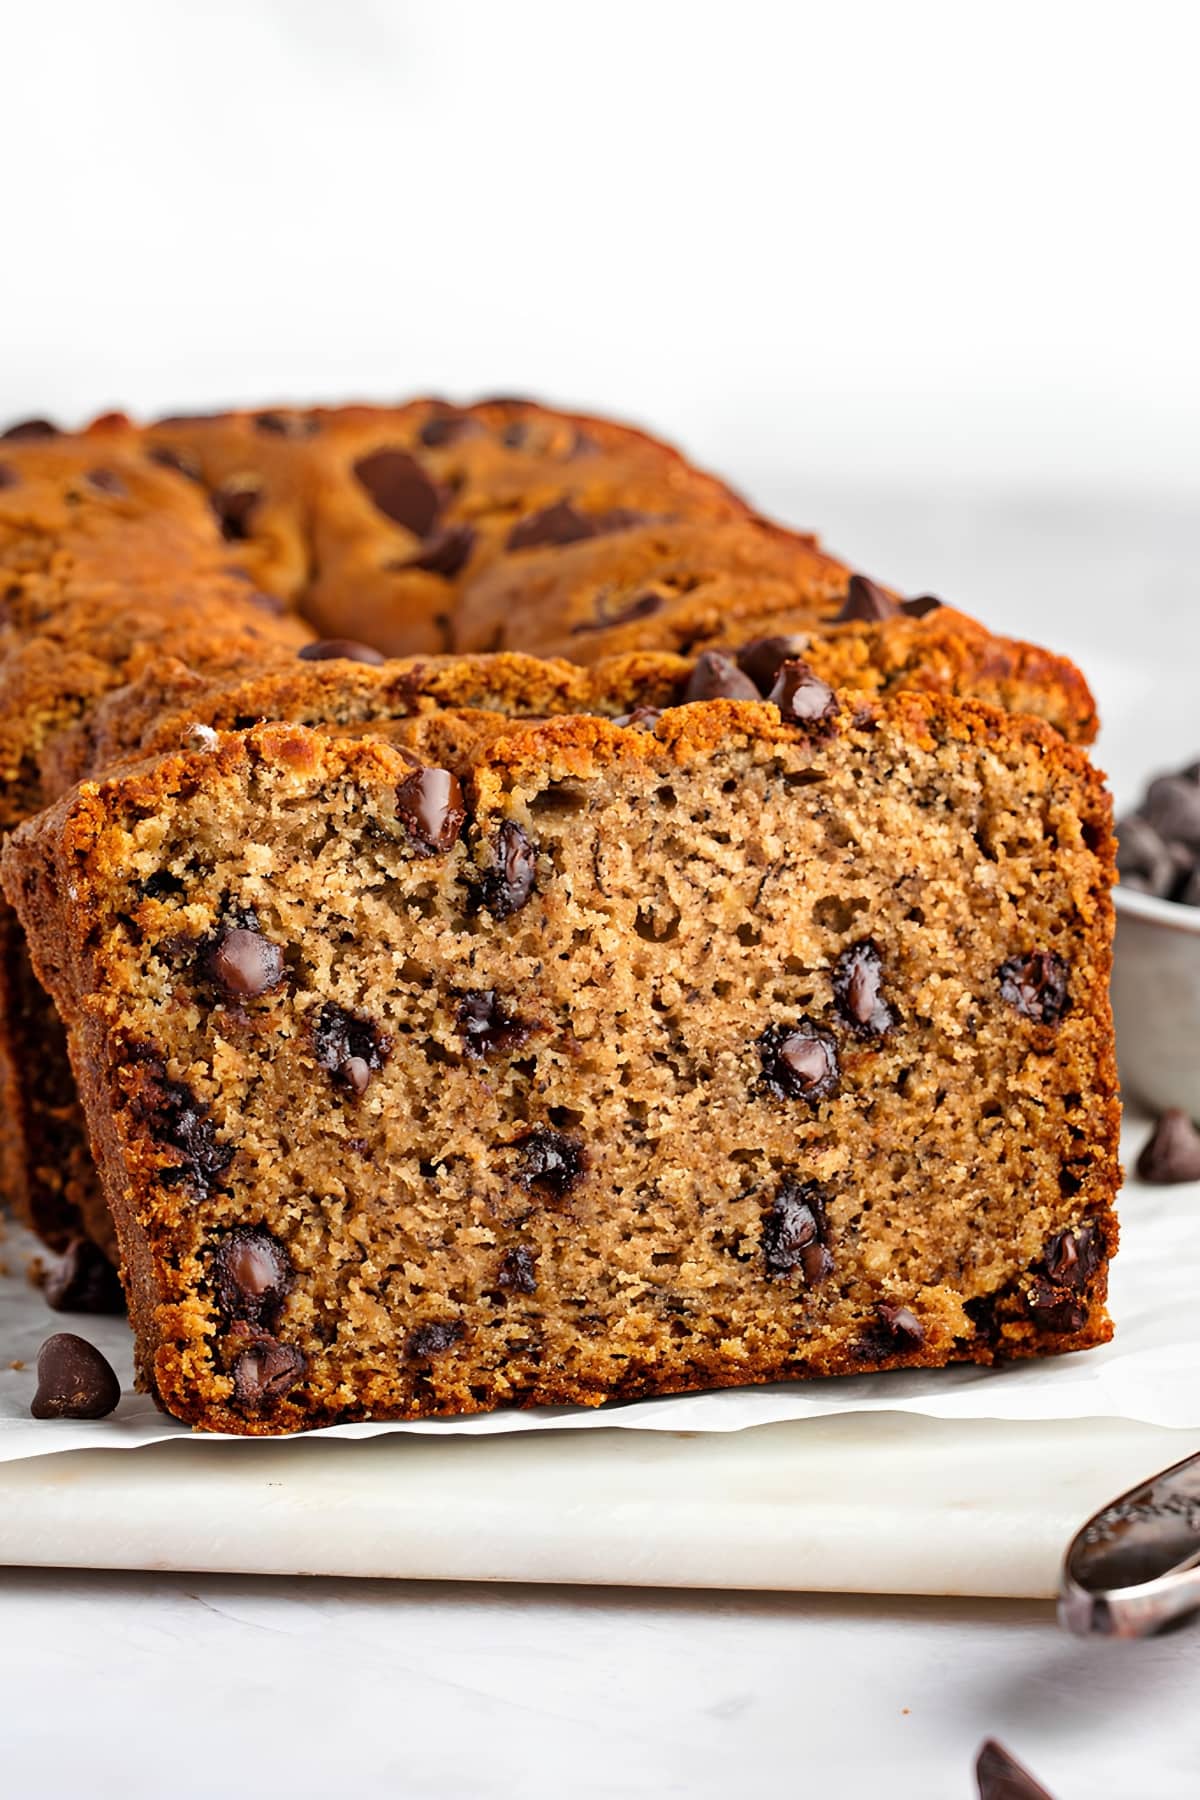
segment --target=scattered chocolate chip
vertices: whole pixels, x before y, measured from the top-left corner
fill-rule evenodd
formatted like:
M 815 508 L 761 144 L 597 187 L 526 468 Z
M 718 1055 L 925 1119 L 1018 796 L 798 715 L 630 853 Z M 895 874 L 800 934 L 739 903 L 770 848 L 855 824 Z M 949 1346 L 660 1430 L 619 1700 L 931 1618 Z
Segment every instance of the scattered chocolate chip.
M 502 921 L 524 907 L 533 895 L 536 881 L 536 850 L 524 828 L 516 821 L 506 820 L 499 827 L 492 851 L 492 866 L 479 880 L 476 891 L 477 904 L 491 912 L 495 920 Z
M 737 663 L 744 674 L 748 676 L 762 695 L 769 694 L 784 663 L 800 659 L 809 645 L 809 636 L 798 634 L 764 636 L 750 640 L 737 651 Z
M 57 1311 L 114 1316 L 125 1311 L 125 1300 L 118 1273 L 103 1252 L 87 1238 L 76 1236 L 70 1240 L 59 1262 L 46 1279 L 43 1292 L 49 1306 Z
M 979 1800 L 1054 1800 L 1047 1790 L 1001 1745 L 995 1739 L 987 1739 L 981 1748 L 977 1758 L 975 1771 L 979 1789 Z
M 767 1091 L 780 1098 L 799 1098 L 815 1101 L 836 1093 L 840 1078 L 836 1046 L 833 1036 L 808 1018 L 801 1018 L 795 1025 L 773 1024 L 759 1037 L 758 1046 L 762 1069 L 762 1084 Z
M 268 1410 L 302 1380 L 306 1372 L 307 1362 L 303 1352 L 297 1348 L 266 1338 L 241 1352 L 233 1365 L 234 1403 L 240 1407 L 257 1411 Z
M 273 1326 L 277 1314 L 293 1283 L 293 1272 L 284 1246 L 264 1227 L 237 1226 L 226 1232 L 219 1241 L 212 1259 L 213 1281 L 219 1305 L 228 1317 Z
M 380 512 L 423 540 L 430 535 L 442 509 L 444 495 L 419 463 L 404 450 L 384 448 L 371 453 L 354 464 L 354 474 Z
M 20 483 L 20 477 L 16 469 L 8 464 L 0 463 L 0 489 L 12 488 Z
M 283 952 L 280 946 L 262 934 L 256 924 L 252 927 L 238 925 L 228 926 L 204 942 L 198 958 L 199 973 L 229 999 L 256 999 L 277 987 L 284 974 Z
M 1072 1334 L 1081 1330 L 1087 1320 L 1087 1308 L 1068 1287 L 1059 1285 L 1047 1278 L 1037 1277 L 1024 1297 L 1029 1318 L 1042 1329 L 1061 1334 Z
M 845 948 L 839 955 L 833 971 L 832 986 L 835 1007 L 843 1019 L 858 1036 L 873 1038 L 882 1037 L 895 1023 L 894 1014 L 882 995 L 882 960 L 875 942 L 868 938 Z
M 517 1178 L 527 1189 L 538 1189 L 557 1199 L 567 1194 L 582 1178 L 586 1169 L 586 1156 L 583 1148 L 577 1141 L 549 1127 L 536 1126 L 520 1142 L 522 1163 Z
M 597 535 L 595 521 L 581 513 L 568 501 L 563 500 L 529 515 L 514 525 L 509 534 L 506 547 L 510 552 L 545 546 L 561 546 Z
M 578 622 L 571 627 L 573 635 L 608 629 L 651 616 L 662 609 L 663 595 L 649 591 L 634 597 L 624 604 L 617 604 L 609 593 L 601 592 L 594 601 L 592 619 Z
M 833 1271 L 833 1259 L 827 1248 L 826 1194 L 819 1184 L 785 1178 L 763 1223 L 761 1238 L 768 1275 L 774 1277 L 789 1275 L 799 1271 L 808 1285 L 815 1286 Z
M 422 446 L 435 449 L 445 447 L 456 442 L 465 435 L 481 429 L 476 420 L 466 412 L 449 410 L 434 415 L 423 422 L 418 434 Z
M 196 483 L 204 482 L 203 469 L 199 459 L 190 452 L 164 445 L 151 445 L 146 452 L 148 459 L 160 466 L 167 468 Z
M 122 477 L 115 472 L 101 467 L 89 471 L 85 478 L 93 489 L 114 497 L 123 497 L 128 495 L 128 487 Z
M 200 1196 L 207 1194 L 234 1159 L 234 1146 L 217 1141 L 208 1103 L 198 1100 L 184 1083 L 167 1079 L 160 1060 L 150 1056 L 147 1083 L 134 1102 L 136 1116 L 143 1122 L 157 1143 L 180 1154 L 182 1162 L 158 1170 L 158 1180 L 166 1186 L 186 1181 Z
M 425 856 L 444 853 L 457 841 L 466 817 L 463 791 L 456 777 L 447 769 L 423 766 L 400 783 L 396 791 L 396 814 L 417 854 Z
M 470 559 L 476 540 L 476 529 L 468 524 L 451 524 L 427 538 L 415 554 L 401 563 L 393 564 L 393 568 L 413 568 L 451 579 L 460 574 Z
M 359 1097 L 366 1091 L 372 1073 L 382 1069 L 391 1048 L 391 1039 L 371 1021 L 351 1013 L 332 1002 L 326 1002 L 313 1028 L 314 1054 L 318 1065 L 332 1075 L 339 1084 Z
M 662 715 L 662 709 L 641 704 L 630 712 L 616 716 L 611 721 L 614 725 L 626 728 L 652 731 Z
M 405 1348 L 405 1354 L 409 1360 L 424 1361 L 446 1352 L 464 1337 L 464 1326 L 460 1320 L 434 1320 L 417 1327 L 408 1337 Z
M 320 421 L 315 415 L 295 412 L 265 411 L 254 415 L 254 424 L 257 430 L 266 434 L 281 436 L 292 439 L 303 439 L 315 435 L 320 428 Z
M 736 700 L 760 700 L 761 696 L 754 682 L 740 670 L 732 658 L 718 651 L 705 651 L 699 656 L 685 687 L 682 698 L 682 705 L 722 698 Z
M 1123 886 L 1165 898 L 1170 895 L 1181 872 L 1181 859 L 1148 821 L 1135 814 L 1120 821 L 1117 827 L 1117 866 Z M 1188 870 L 1190 857 L 1182 858 L 1182 870 Z
M 1099 1266 L 1102 1253 L 1102 1241 L 1097 1227 L 1091 1223 L 1086 1223 L 1074 1230 L 1057 1234 L 1048 1241 L 1044 1256 L 1045 1269 L 1051 1282 L 1060 1287 L 1065 1286 L 1080 1290 L 1084 1289 Z M 1200 1149 L 1200 1138 L 1196 1142 Z
M 1186 845 L 1192 851 L 1200 849 L 1200 783 L 1185 773 L 1161 776 L 1150 783 L 1141 809 L 1146 819 L 1162 838 Z
M 918 619 L 923 618 L 934 612 L 943 608 L 943 601 L 931 595 L 921 595 L 906 600 L 901 603 L 901 609 L 905 614 Z
M 86 1340 L 72 1333 L 56 1333 L 41 1345 L 37 1362 L 37 1388 L 30 1408 L 31 1416 L 40 1420 L 61 1418 L 94 1419 L 108 1416 L 120 1401 L 120 1386 L 116 1374 L 103 1354 Z
M 61 435 L 60 428 L 48 420 L 40 418 L 31 418 L 14 424 L 0 433 L 0 440 L 19 442 L 24 441 L 34 441 L 55 438 Z
M 855 621 L 870 622 L 885 620 L 896 616 L 900 609 L 900 603 L 874 582 L 858 574 L 850 576 L 847 594 L 843 607 L 832 619 L 832 623 Z
M 319 640 L 305 645 L 297 652 L 300 659 L 313 661 L 336 660 L 346 660 L 371 665 L 380 665 L 386 660 L 382 653 L 372 646 L 353 640 L 340 638 Z
M 522 1293 L 531 1294 L 537 1291 L 537 1285 L 534 1259 L 529 1249 L 522 1245 L 507 1251 L 501 1262 L 495 1279 L 499 1287 Z
M 784 662 L 767 699 L 778 707 L 784 722 L 812 726 L 827 723 L 837 712 L 837 700 L 833 690 L 813 672 L 807 663 L 798 658 Z
M 1200 1134 L 1185 1111 L 1173 1108 L 1166 1111 L 1158 1120 L 1137 1159 L 1136 1172 L 1140 1179 L 1153 1184 L 1168 1185 L 1200 1179 Z
M 907 1307 L 889 1302 L 881 1302 L 875 1308 L 876 1320 L 873 1335 L 883 1346 L 882 1354 L 908 1353 L 921 1347 L 925 1340 L 925 1328 L 914 1313 Z
M 492 989 L 470 991 L 464 995 L 458 1009 L 458 1022 L 463 1034 L 468 1055 L 479 1058 L 507 1051 L 523 1044 L 530 1034 L 530 1026 L 508 1011 Z
M 210 502 L 224 539 L 233 542 L 247 541 L 251 536 L 253 515 L 262 497 L 262 489 L 258 484 L 231 482 L 212 490 Z
M 1019 1013 L 1036 1023 L 1047 1024 L 1057 1023 L 1067 1011 L 1069 1003 L 1067 963 L 1053 951 L 1035 950 L 1008 959 L 998 969 L 1001 998 Z

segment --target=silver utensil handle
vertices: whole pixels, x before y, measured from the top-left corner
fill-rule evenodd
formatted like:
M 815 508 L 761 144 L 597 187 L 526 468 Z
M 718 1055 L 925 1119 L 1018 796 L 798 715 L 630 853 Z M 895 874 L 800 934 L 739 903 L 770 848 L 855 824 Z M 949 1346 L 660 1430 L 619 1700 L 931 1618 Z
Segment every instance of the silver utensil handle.
M 1138 1638 L 1158 1633 L 1200 1609 L 1200 1453 L 1170 1467 L 1116 1499 L 1088 1521 L 1069 1546 L 1061 1573 L 1058 1612 L 1060 1623 L 1074 1633 Z

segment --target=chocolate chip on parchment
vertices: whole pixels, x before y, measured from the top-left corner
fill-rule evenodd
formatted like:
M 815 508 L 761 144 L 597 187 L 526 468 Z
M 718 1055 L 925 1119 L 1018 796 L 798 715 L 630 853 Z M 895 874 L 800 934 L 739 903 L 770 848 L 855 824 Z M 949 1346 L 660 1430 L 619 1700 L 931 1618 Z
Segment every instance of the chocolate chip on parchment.
M 998 970 L 1001 998 L 1020 1014 L 1039 1024 L 1056 1024 L 1067 1011 L 1069 1003 L 1068 965 L 1056 952 L 1034 950 L 1007 959 Z
M 900 604 L 880 586 L 862 575 L 855 574 L 850 577 L 846 598 L 842 608 L 830 622 L 837 623 L 854 621 L 871 622 L 885 620 L 896 616 L 900 609 Z
M 809 636 L 799 634 L 781 634 L 752 639 L 743 645 L 737 653 L 738 666 L 753 682 L 763 696 L 769 694 L 784 663 L 802 658 L 804 652 L 809 646 Z
M 768 1276 L 780 1277 L 800 1272 L 808 1285 L 815 1286 L 833 1271 L 833 1259 L 827 1247 L 826 1194 L 819 1184 L 785 1178 L 763 1223 L 761 1238 Z
M 423 766 L 401 782 L 396 791 L 396 814 L 417 854 L 428 856 L 447 852 L 458 839 L 466 816 L 463 791 L 457 778 L 447 769 Z
M 684 689 L 682 704 L 688 704 L 721 698 L 735 700 L 761 700 L 760 692 L 750 677 L 741 671 L 731 657 L 717 651 L 705 651 L 699 657 Z
M 832 978 L 834 1004 L 841 1017 L 857 1035 L 870 1038 L 883 1036 L 895 1023 L 894 1014 L 882 994 L 883 969 L 880 954 L 874 940 L 867 938 L 844 949 L 837 959 Z
M 499 826 L 492 852 L 492 867 L 483 874 L 476 887 L 476 901 L 479 906 L 487 909 L 498 922 L 506 919 L 526 905 L 535 890 L 537 868 L 535 848 L 524 828 L 515 820 L 506 820 Z
M 238 1226 L 227 1231 L 219 1241 L 212 1259 L 213 1280 L 219 1304 L 230 1318 L 271 1324 L 293 1283 L 293 1272 L 284 1245 L 263 1226 Z
M 318 640 L 303 646 L 297 653 L 299 658 L 307 661 L 346 660 L 369 665 L 380 665 L 386 660 L 382 653 L 373 647 L 355 640 L 340 638 Z
M 43 1292 L 48 1305 L 57 1311 L 98 1315 L 117 1315 L 125 1311 L 125 1299 L 117 1271 L 101 1249 L 85 1237 L 77 1236 L 70 1240 L 57 1265 L 46 1278 Z
M 995 1739 L 987 1739 L 978 1753 L 975 1770 L 980 1800 L 1053 1800 L 1053 1796 Z
M 759 1038 L 758 1047 L 762 1070 L 761 1084 L 768 1092 L 780 1098 L 800 1098 L 815 1102 L 837 1092 L 840 1080 L 836 1043 L 832 1035 L 809 1018 L 803 1017 L 793 1025 L 773 1024 Z
M 382 448 L 358 460 L 353 467 L 354 474 L 378 510 L 387 517 L 423 540 L 430 535 L 442 509 L 444 494 L 417 460 L 406 451 L 394 448 Z
M 115 1409 L 120 1399 L 120 1385 L 116 1374 L 103 1354 L 86 1340 L 72 1333 L 56 1333 L 41 1345 L 37 1361 L 37 1387 L 30 1409 L 31 1415 L 40 1421 L 59 1418 L 94 1419 L 105 1417 Z
M 782 664 L 775 682 L 767 698 L 778 707 L 784 722 L 812 726 L 828 722 L 837 712 L 837 701 L 833 690 L 801 659 L 791 659 Z
M 1200 1179 L 1200 1134 L 1186 1112 L 1173 1107 L 1161 1115 L 1137 1158 L 1136 1171 L 1139 1178 L 1151 1184 L 1171 1185 Z
M 296 1347 L 267 1338 L 241 1352 L 233 1364 L 234 1404 L 249 1411 L 267 1411 L 304 1378 L 308 1362 L 303 1352 Z

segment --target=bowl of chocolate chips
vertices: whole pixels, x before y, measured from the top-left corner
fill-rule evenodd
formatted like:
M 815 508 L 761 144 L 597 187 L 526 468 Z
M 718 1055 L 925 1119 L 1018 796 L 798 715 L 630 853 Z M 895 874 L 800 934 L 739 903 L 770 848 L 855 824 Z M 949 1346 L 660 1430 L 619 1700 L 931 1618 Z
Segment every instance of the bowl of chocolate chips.
M 1200 764 L 1200 760 L 1179 771 L 1152 779 L 1137 808 L 1117 821 L 1119 885 L 1116 895 L 1118 921 L 1112 988 L 1121 1079 L 1125 1097 L 1160 1113 L 1177 1108 L 1192 1119 L 1200 1119 Z

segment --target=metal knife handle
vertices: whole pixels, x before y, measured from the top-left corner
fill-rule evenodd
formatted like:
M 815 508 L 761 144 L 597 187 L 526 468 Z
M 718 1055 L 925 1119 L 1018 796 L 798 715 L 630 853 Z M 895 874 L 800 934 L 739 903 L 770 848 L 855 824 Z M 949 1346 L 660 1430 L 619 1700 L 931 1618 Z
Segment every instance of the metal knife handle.
M 1064 1558 L 1057 1613 L 1061 1624 L 1072 1633 L 1141 1638 L 1161 1631 L 1200 1608 L 1200 1457 L 1198 1453 L 1171 1467 L 1118 1498 L 1095 1515 L 1074 1538 Z

